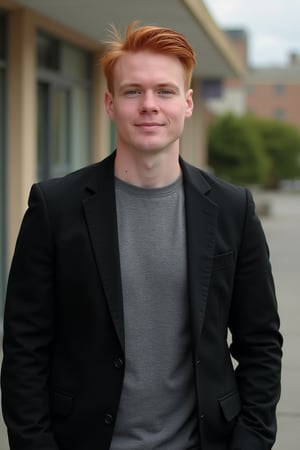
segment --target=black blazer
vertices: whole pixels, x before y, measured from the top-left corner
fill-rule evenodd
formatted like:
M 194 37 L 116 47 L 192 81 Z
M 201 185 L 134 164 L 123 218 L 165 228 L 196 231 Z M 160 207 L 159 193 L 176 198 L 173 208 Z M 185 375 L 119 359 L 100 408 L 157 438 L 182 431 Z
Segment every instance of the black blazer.
M 37 184 L 31 190 L 29 205 L 20 230 L 9 278 L 4 323 L 4 357 L 1 377 L 3 413 L 8 429 L 11 450 L 109 450 L 122 387 L 126 357 L 125 346 L 114 184 L 114 154 L 103 161 L 62 178 Z M 230 185 L 191 166 L 181 160 L 186 204 L 188 277 L 199 430 L 202 450 L 266 450 L 271 448 L 276 432 L 275 408 L 280 392 L 281 339 L 274 288 L 264 234 L 255 213 L 251 195 L 246 189 Z M 234 372 L 230 354 L 238 361 L 238 367 Z M 229 350 L 227 336 L 228 328 L 232 335 L 232 343 Z

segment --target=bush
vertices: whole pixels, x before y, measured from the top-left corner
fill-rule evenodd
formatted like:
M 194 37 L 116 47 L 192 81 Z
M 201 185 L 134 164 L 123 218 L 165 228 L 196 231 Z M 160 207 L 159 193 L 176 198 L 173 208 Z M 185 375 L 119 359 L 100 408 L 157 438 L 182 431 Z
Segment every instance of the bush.
M 276 188 L 282 179 L 295 179 L 300 178 L 300 131 L 294 126 L 271 119 L 263 119 L 252 116 L 238 117 L 228 114 L 217 118 L 209 130 L 208 139 L 208 150 L 209 164 L 214 170 L 217 175 L 231 182 L 239 184 L 260 184 L 270 188 Z
M 260 184 L 264 182 L 267 172 L 269 168 L 268 159 L 264 151 L 261 138 L 255 127 L 253 122 L 246 117 L 237 117 L 231 114 L 227 114 L 217 118 L 209 130 L 208 139 L 208 149 L 209 165 L 213 168 L 216 175 L 228 181 L 239 184 Z
M 252 117 L 249 119 L 258 132 L 262 142 L 264 150 L 270 162 L 269 168 L 265 182 L 265 186 L 273 188 L 276 188 L 282 179 L 294 179 L 300 177 L 300 131 L 294 126 L 271 119 L 260 119 Z

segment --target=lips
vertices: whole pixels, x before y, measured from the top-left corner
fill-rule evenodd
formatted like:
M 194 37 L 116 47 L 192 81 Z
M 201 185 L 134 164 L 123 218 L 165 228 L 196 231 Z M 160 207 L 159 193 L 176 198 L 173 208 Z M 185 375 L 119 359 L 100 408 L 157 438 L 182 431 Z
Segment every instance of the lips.
M 136 123 L 135 126 L 143 128 L 149 128 L 160 127 L 164 126 L 164 124 L 155 122 L 142 122 L 140 123 Z

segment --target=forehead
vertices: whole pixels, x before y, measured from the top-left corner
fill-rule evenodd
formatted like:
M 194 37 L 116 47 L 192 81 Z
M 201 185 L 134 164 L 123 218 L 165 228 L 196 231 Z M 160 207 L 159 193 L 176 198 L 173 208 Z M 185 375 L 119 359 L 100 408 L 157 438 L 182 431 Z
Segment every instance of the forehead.
M 138 83 L 142 83 L 151 80 L 160 83 L 169 83 L 184 84 L 184 70 L 182 64 L 176 57 L 148 51 L 134 52 L 136 53 L 130 52 L 126 53 L 120 57 L 115 66 L 114 71 L 114 80 L 117 84 Z

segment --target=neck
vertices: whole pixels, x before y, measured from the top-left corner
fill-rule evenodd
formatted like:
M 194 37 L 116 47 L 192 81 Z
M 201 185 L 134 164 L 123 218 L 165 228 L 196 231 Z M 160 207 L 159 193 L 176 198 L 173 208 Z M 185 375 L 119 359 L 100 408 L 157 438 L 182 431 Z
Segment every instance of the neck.
M 142 154 L 127 153 L 122 150 L 117 150 L 115 161 L 115 176 L 127 183 L 146 188 L 157 188 L 166 186 L 176 180 L 180 174 L 181 171 L 179 161 L 179 152 L 177 151 L 162 153 L 150 153 L 145 152 Z

